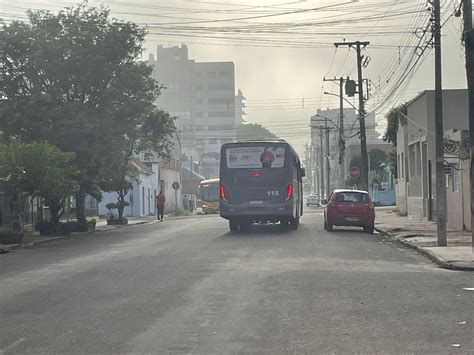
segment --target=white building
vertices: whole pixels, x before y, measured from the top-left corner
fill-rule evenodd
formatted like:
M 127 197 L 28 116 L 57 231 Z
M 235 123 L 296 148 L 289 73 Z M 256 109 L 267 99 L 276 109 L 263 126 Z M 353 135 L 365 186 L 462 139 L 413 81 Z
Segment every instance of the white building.
M 425 90 L 407 103 L 406 123 L 399 124 L 397 135 L 397 208 L 399 212 L 422 220 L 436 220 L 436 174 L 435 138 L 434 134 L 435 130 L 435 90 Z M 447 194 L 447 227 L 458 230 L 471 229 L 471 209 L 469 195 L 470 187 L 470 164 L 468 130 L 468 94 L 467 89 L 452 89 L 443 91 L 444 158 L 447 169 L 443 178 Z
M 188 49 L 186 45 L 167 48 L 157 47 L 156 59 L 151 54 L 148 61 L 154 68 L 154 78 L 166 87 L 162 92 L 158 102 L 159 106 L 178 118 L 176 123 L 180 140 L 182 152 L 186 157 L 198 163 L 199 167 L 199 172 L 207 177 L 218 176 L 219 160 L 218 156 L 221 144 L 234 141 L 236 136 L 236 127 L 242 120 L 244 98 L 241 92 L 236 96 L 235 83 L 235 70 L 233 62 L 197 62 L 188 58 Z
M 133 186 L 125 198 L 129 205 L 125 207 L 123 217 L 141 217 L 156 214 L 155 197 L 162 189 L 167 199 L 164 211 L 169 212 L 181 207 L 181 190 L 177 190 L 177 194 L 172 187 L 173 182 L 180 182 L 180 163 L 178 159 L 172 158 L 166 159 L 144 158 L 141 153 L 140 159 L 134 159 L 132 163 L 137 170 L 138 174 L 137 178 L 133 182 Z M 109 212 L 105 206 L 109 203 L 117 202 L 117 194 L 114 192 L 105 192 L 98 206 L 98 214 L 105 217 Z M 113 211 L 115 215 L 118 211 Z

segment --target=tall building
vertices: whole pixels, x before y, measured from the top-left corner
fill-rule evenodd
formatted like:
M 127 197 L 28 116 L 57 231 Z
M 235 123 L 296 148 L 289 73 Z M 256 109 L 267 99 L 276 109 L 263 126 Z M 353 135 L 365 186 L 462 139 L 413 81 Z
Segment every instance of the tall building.
M 176 123 L 183 164 L 193 166 L 197 164 L 199 173 L 207 177 L 218 176 L 220 146 L 224 143 L 235 141 L 236 133 L 236 127 L 242 120 L 244 98 L 241 92 L 236 95 L 235 82 L 235 70 L 233 62 L 197 62 L 189 58 L 187 45 L 183 45 L 166 48 L 158 46 L 156 56 L 150 55 L 148 63 L 154 67 L 154 78 L 165 87 L 162 91 L 158 102 L 159 106 L 177 118 Z

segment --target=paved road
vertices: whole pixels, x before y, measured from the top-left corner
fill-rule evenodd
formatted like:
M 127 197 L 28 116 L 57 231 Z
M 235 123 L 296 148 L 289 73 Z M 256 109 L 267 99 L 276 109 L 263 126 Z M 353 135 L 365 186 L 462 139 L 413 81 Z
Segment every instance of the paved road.
M 474 274 L 440 269 L 427 260 L 411 251 L 356 230 L 338 230 L 331 234 L 323 230 L 321 210 L 314 209 L 305 214 L 298 231 L 284 232 L 277 226 L 255 226 L 247 233 L 229 234 L 226 222 L 213 215 L 127 228 L 87 237 L 65 240 L 0 256 L 0 353 L 158 353 L 306 352 L 311 353 L 474 353 L 473 326 L 474 292 L 462 289 L 474 286 Z

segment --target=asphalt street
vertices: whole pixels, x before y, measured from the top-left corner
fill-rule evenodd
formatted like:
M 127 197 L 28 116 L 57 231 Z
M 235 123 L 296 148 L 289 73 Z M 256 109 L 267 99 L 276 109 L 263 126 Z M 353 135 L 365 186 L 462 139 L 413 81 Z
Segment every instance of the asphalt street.
M 258 225 L 243 233 L 230 233 L 226 221 L 216 216 L 201 216 L 127 228 L 57 241 L 0 255 L 0 354 L 33 353 L 277 353 L 379 353 L 474 354 L 474 291 L 466 290 L 474 287 L 474 273 L 443 270 L 423 257 L 377 235 L 368 235 L 357 229 L 336 229 L 332 234 L 323 230 L 322 209 L 307 210 L 297 231 L 284 231 L 277 225 Z

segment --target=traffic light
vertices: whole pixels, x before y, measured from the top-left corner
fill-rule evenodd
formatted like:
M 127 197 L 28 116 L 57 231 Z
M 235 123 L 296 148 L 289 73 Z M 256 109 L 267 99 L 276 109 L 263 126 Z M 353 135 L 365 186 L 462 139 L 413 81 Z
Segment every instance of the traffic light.
M 345 92 L 348 97 L 354 97 L 357 92 L 357 85 L 355 81 L 353 80 L 347 80 L 345 84 Z

